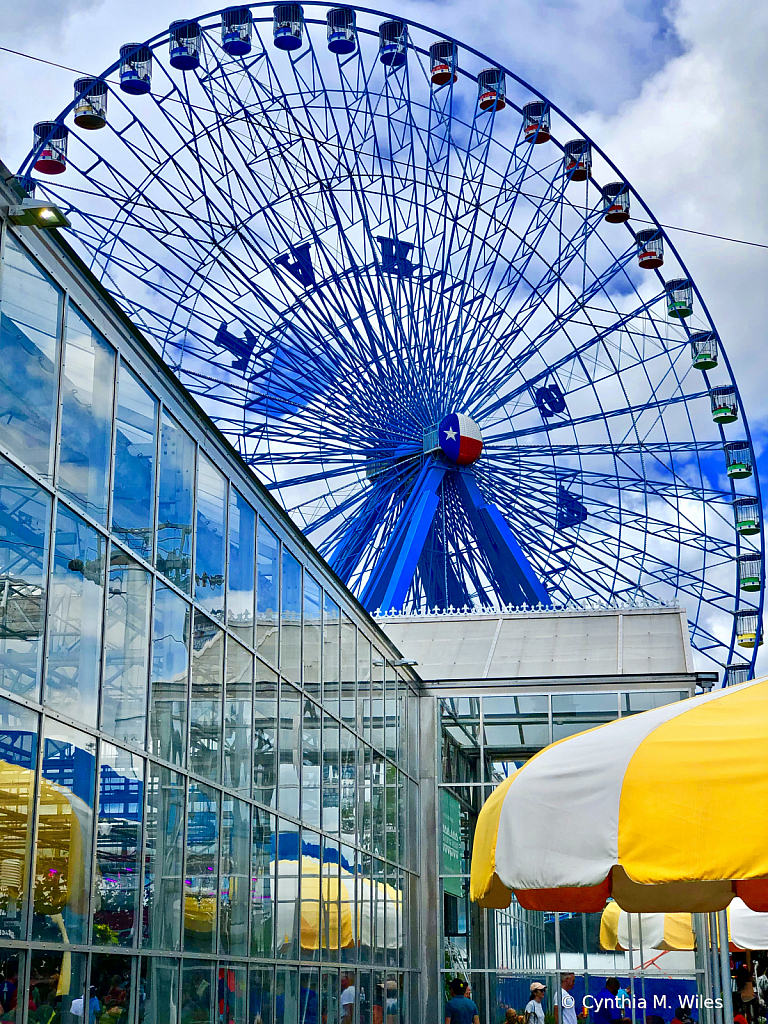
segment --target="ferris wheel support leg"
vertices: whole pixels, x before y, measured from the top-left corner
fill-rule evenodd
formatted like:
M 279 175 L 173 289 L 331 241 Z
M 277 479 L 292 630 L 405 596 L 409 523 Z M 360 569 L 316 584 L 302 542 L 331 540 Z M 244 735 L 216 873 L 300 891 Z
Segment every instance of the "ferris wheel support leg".
M 525 603 L 533 605 L 540 603 L 548 608 L 552 605 L 551 598 L 534 571 L 502 514 L 494 503 L 484 500 L 472 472 L 458 472 L 457 479 L 465 500 L 465 506 L 480 545 L 485 551 L 496 575 L 498 591 L 506 603 L 516 605 Z
M 439 503 L 438 491 L 447 470 L 447 466 L 427 463 L 422 469 L 409 498 L 360 598 L 362 605 L 370 612 L 379 609 L 383 612 L 402 607 L 410 586 L 427 536 Z

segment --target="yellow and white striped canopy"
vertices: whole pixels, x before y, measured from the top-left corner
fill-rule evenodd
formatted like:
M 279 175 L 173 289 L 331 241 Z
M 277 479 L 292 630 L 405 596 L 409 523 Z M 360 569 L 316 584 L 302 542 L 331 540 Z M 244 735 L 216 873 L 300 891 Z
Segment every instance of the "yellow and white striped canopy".
M 600 944 L 603 949 L 614 951 L 633 949 L 658 949 L 668 951 L 694 950 L 696 944 L 692 924 L 692 915 L 683 913 L 653 914 L 627 914 L 613 901 L 607 904 L 602 914 L 600 928 Z M 731 950 L 759 950 L 768 949 L 768 913 L 761 913 L 750 910 L 740 898 L 735 897 L 727 909 L 729 944 Z
M 491 794 L 479 816 L 473 844 L 471 897 L 485 907 L 507 907 L 513 892 L 527 909 L 600 912 L 610 895 L 628 912 L 710 912 L 724 909 L 736 894 L 754 911 L 768 910 L 768 681 L 766 677 L 612 722 L 544 748 Z

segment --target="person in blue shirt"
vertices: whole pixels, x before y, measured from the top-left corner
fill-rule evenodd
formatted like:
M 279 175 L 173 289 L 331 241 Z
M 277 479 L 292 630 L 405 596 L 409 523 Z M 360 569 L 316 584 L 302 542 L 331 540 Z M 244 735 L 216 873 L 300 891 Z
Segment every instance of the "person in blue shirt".
M 619 996 L 620 984 L 616 978 L 610 977 L 606 979 L 605 986 L 595 998 L 590 1008 L 590 1012 L 593 1024 L 625 1024 L 628 1020 L 622 1007 L 622 1001 Z
M 461 979 L 457 978 L 450 982 L 450 990 L 453 997 L 446 1003 L 446 1011 L 445 1024 L 479 1024 L 479 1010 L 474 1001 L 466 997 L 467 983 Z

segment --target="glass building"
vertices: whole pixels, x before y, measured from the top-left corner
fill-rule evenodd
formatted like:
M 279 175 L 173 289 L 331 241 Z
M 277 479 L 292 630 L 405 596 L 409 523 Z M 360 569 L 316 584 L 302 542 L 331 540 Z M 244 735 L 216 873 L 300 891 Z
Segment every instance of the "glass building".
M 3 223 L 0 256 L 0 933 L 0 1020 L 19 1024 L 245 1022 L 264 1024 L 408 1022 L 418 1016 L 418 680 L 374 622 L 367 616 L 64 242 L 46 232 Z

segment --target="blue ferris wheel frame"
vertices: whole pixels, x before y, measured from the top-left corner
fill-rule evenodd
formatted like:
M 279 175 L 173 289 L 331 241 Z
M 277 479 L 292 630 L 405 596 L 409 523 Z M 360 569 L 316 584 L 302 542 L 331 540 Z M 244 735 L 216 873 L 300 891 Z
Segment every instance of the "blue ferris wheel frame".
M 506 574 L 512 582 L 497 586 L 495 594 L 508 597 L 506 603 L 549 603 L 549 598 L 499 509 L 480 493 L 470 471 L 463 472 L 440 462 L 425 460 L 418 481 L 408 492 L 409 513 L 400 516 L 373 569 L 360 598 L 370 611 L 400 607 L 406 598 L 406 592 L 435 510 L 437 490 L 447 472 L 455 473 L 464 494 L 464 506 L 475 518 L 475 535 L 484 535 L 489 548 L 499 556 L 498 566 L 501 578 Z M 407 29 L 415 29 L 452 43 L 460 52 L 469 54 L 500 70 L 533 97 L 540 99 L 582 138 L 586 140 L 624 184 L 657 230 L 689 280 L 704 316 L 714 332 L 714 324 L 701 294 L 690 276 L 675 246 L 632 185 L 593 139 L 584 133 L 568 115 L 544 95 L 513 72 L 479 51 L 420 23 L 400 17 Z M 752 438 L 727 353 L 721 343 L 720 350 L 729 378 L 735 389 L 746 441 L 752 453 Z M 283 267 L 290 273 L 301 272 L 301 250 L 300 246 L 284 254 Z M 142 44 L 152 50 L 169 41 L 169 30 L 164 30 Z M 39 145 L 25 158 L 20 175 L 22 180 L 29 177 Z M 766 578 L 762 516 L 760 520 L 760 552 L 761 582 Z M 356 12 L 386 19 L 398 17 L 369 8 L 353 7 Z M 196 20 L 203 24 L 221 19 L 223 10 L 209 13 Z M 759 478 L 753 457 L 755 492 L 760 510 L 762 506 Z M 74 100 L 52 124 L 61 125 L 78 102 Z M 764 591 L 761 585 L 756 613 L 761 624 L 764 604 Z M 737 628 L 735 614 L 729 646 L 729 661 L 735 646 Z M 339 553 L 330 562 L 348 580 Z M 428 51 L 415 45 L 407 37 L 406 47 L 427 57 Z M 248 8 L 271 11 L 272 3 L 248 4 Z M 750 660 L 750 675 L 753 671 L 759 646 L 756 642 Z M 459 66 L 455 71 L 472 81 L 476 80 L 472 73 Z M 310 0 L 304 7 L 327 9 L 328 5 Z M 736 578 L 734 613 L 739 609 L 739 582 Z M 100 78 L 105 78 L 120 68 L 117 60 Z M 732 501 L 738 497 L 733 479 L 728 478 Z M 723 427 L 718 423 L 721 448 L 727 440 Z M 666 282 L 657 269 L 656 276 L 663 294 Z M 740 535 L 736 531 L 735 542 L 737 557 L 741 550 Z M 323 20 L 306 18 L 306 24 L 326 25 Z M 708 393 L 712 384 L 705 370 L 703 378 Z M 356 32 L 376 35 L 370 28 L 357 27 Z M 591 419 L 605 419 L 605 412 L 597 412 Z M 553 136 L 552 140 L 561 151 L 564 146 Z M 690 337 L 689 325 L 683 321 L 686 337 Z M 342 546 L 343 536 L 336 544 L 337 553 Z M 634 237 L 633 229 L 627 224 L 627 231 Z M 588 213 L 585 207 L 585 233 Z

